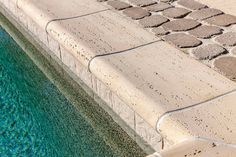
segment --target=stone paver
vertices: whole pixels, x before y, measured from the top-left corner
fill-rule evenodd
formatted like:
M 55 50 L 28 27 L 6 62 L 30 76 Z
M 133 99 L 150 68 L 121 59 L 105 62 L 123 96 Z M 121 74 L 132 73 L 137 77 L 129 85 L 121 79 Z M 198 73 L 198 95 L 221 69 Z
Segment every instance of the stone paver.
M 175 7 L 174 8 L 170 8 L 163 11 L 163 15 L 171 18 L 181 18 L 185 16 L 191 12 L 192 11 L 183 8 L 179 8 Z
M 221 35 L 215 39 L 216 41 L 224 46 L 235 46 L 236 44 L 236 32 L 228 32 L 226 33 Z
M 156 1 L 150 0 L 129 0 L 129 2 L 137 6 L 143 7 L 151 5 L 157 3 Z
M 206 5 L 195 1 L 196 0 L 179 0 L 178 3 L 179 4 L 185 7 L 193 10 L 197 10 L 202 9 L 208 7 Z
M 157 28 L 153 28 L 152 31 L 152 33 L 153 31 L 155 35 L 158 36 L 166 35 L 170 32 L 168 31 L 167 31 L 162 27 L 155 27 Z
M 142 19 L 139 21 L 142 26 L 147 27 L 156 27 L 162 25 L 162 24 L 167 22 L 168 21 L 170 20 L 160 15 L 154 15 L 152 16 L 146 17 Z
M 230 57 L 230 56 L 228 57 L 223 57 L 215 60 L 214 65 L 217 69 L 225 75 L 232 80 L 236 80 L 236 58 L 234 57 Z
M 151 13 L 144 9 L 139 7 L 134 7 L 126 9 L 125 9 L 123 13 L 128 16 L 135 20 L 141 19 L 147 16 L 150 16 L 151 14 Z
M 206 20 L 205 21 L 211 24 L 219 26 L 229 26 L 236 23 L 236 16 L 228 15 L 229 14 L 225 14 L 221 15 L 210 18 Z
M 210 8 L 207 8 L 199 10 L 193 12 L 189 14 L 190 17 L 196 20 L 202 20 L 218 15 L 222 14 L 223 12 L 217 9 Z
M 189 31 L 190 34 L 193 35 L 198 38 L 202 38 L 204 39 L 212 37 L 212 36 L 221 34 L 223 30 L 221 28 L 213 26 L 209 26 L 203 25 L 205 26 L 200 26 L 194 29 Z
M 190 19 L 180 19 L 172 21 L 171 21 L 164 24 L 163 25 L 164 29 L 168 30 L 177 31 L 185 31 L 190 30 L 199 26 L 200 24 L 200 23 L 194 20 Z
M 215 44 L 210 44 L 194 49 L 192 52 L 192 53 L 197 59 L 202 60 L 208 59 L 212 59 L 222 54 L 228 53 L 227 52 L 227 50 L 219 45 Z
M 111 6 L 117 10 L 123 10 L 124 9 L 129 8 L 132 6 L 124 2 L 118 1 L 109 1 L 107 4 Z
M 171 43 L 177 46 L 178 47 L 182 48 L 186 48 L 195 47 L 201 45 L 202 42 L 194 37 L 183 33 L 178 33 L 176 34 L 171 34 L 164 37 L 164 38 L 166 41 Z
M 153 12 L 157 12 L 162 11 L 169 8 L 172 8 L 173 6 L 167 3 L 160 2 L 160 3 L 152 5 L 146 7 L 146 9 Z

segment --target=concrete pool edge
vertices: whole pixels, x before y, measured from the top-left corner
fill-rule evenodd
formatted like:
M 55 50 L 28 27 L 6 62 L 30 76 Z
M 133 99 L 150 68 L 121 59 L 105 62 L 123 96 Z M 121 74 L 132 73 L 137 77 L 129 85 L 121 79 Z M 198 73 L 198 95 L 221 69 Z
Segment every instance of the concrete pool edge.
M 108 113 L 118 125 L 120 125 L 123 130 L 143 149 L 145 153 L 149 154 L 155 152 L 155 151 L 152 146 L 151 146 L 145 141 L 132 129 L 130 128 L 133 126 L 129 126 L 124 119 L 125 118 L 121 116 L 108 106 L 106 102 L 96 93 L 86 84 L 73 72 L 60 60 L 57 57 L 51 50 L 42 43 L 42 41 L 39 41 L 37 37 L 36 39 L 32 33 L 33 32 L 26 32 L 27 30 L 19 23 L 16 20 L 14 16 L 12 16 L 11 12 L 7 12 L 10 11 L 0 6 L 0 12 L 5 16 L 7 16 L 9 21 L 19 30 L 37 49 L 41 51 L 42 55 L 49 60 L 51 60 L 53 65 L 56 67 L 60 66 L 67 74 L 64 74 L 67 76 L 65 76 L 67 80 L 71 80 L 79 86 L 91 97 L 98 103 L 100 107 L 104 109 L 104 111 Z M 115 94 L 113 100 L 113 102 L 115 98 L 118 104 L 119 102 L 119 105 L 124 105 L 123 109 L 124 108 L 129 110 L 127 111 L 130 111 L 129 107 L 128 107 L 120 100 L 118 98 Z M 16 38 L 17 42 L 21 42 L 21 39 L 17 39 Z M 84 68 L 86 72 L 87 74 L 87 70 L 88 69 Z M 121 114 L 125 114 L 127 113 L 118 113 Z M 52 76 L 46 76 L 49 78 Z M 120 110 L 116 111 L 120 112 Z M 20 44 L 21 46 L 21 43 L 17 43 Z
M 117 80 L 126 84 L 122 84 L 128 87 L 126 90 L 136 93 L 139 93 L 140 91 L 133 90 L 137 87 L 133 87 L 133 82 L 130 83 L 129 77 L 123 74 L 125 73 L 120 73 L 116 68 L 117 64 L 114 65 L 109 61 L 113 59 L 108 57 L 97 57 L 90 62 L 91 67 L 90 68 L 91 73 L 87 71 L 87 66 L 85 69 L 81 70 L 84 76 L 80 75 L 79 77 L 97 93 L 100 97 L 106 101 L 108 105 L 112 103 L 111 107 L 114 108 L 114 99 L 110 97 L 115 97 L 115 99 L 119 99 L 120 96 L 123 99 L 125 99 L 125 102 L 119 100 L 115 100 L 115 101 L 123 102 L 118 104 L 121 104 L 127 105 L 125 109 L 124 109 L 126 113 L 128 109 L 134 115 L 130 117 L 135 121 L 130 122 L 130 118 L 126 118 L 126 122 L 131 124 L 131 128 L 136 125 L 136 120 L 137 116 L 141 115 L 140 120 L 141 118 L 141 128 L 145 128 L 139 133 L 142 136 L 146 137 L 145 141 L 150 142 L 157 152 L 160 147 L 160 137 L 157 133 L 155 137 L 151 132 L 151 135 L 144 135 L 150 133 L 150 129 L 148 127 L 152 129 L 156 132 L 156 123 L 160 117 L 154 113 L 149 112 L 157 101 L 153 100 L 146 95 L 142 93 L 142 92 L 146 93 L 142 90 L 140 95 L 147 101 L 142 102 L 144 106 L 140 107 L 142 111 L 147 110 L 147 113 L 150 113 L 150 117 L 154 117 L 153 120 L 148 119 L 149 116 L 140 114 L 143 113 L 139 110 L 137 110 L 139 114 L 134 114 L 136 108 L 131 109 L 130 106 L 133 106 L 132 101 L 127 101 L 127 96 L 129 97 L 130 95 L 125 96 L 121 94 L 124 93 L 124 90 L 119 91 L 119 88 L 116 86 L 110 86 L 108 84 L 114 85 L 114 82 L 112 82 L 106 77 L 110 74 L 120 76 L 120 79 Z M 230 83 L 222 77 L 219 80 L 227 82 L 225 86 L 226 89 L 210 97 L 209 100 L 213 99 L 213 98 L 231 91 L 235 89 L 235 85 Z M 65 58 L 64 63 L 69 67 L 73 69 L 72 60 L 77 60 L 77 58 L 73 58 L 74 56 L 69 52 L 67 50 L 63 49 L 65 57 L 67 55 L 67 61 Z M 54 52 L 58 52 L 58 50 L 55 50 L 56 45 L 60 45 L 60 43 L 47 34 L 49 41 L 49 46 Z M 171 51 L 174 51 L 175 49 L 170 47 L 164 43 L 160 42 L 160 45 L 157 45 L 162 49 L 167 48 Z M 33 25 L 34 22 L 30 17 L 27 26 L 31 27 L 31 24 Z M 25 15 L 23 19 L 26 21 L 27 15 Z M 36 34 L 40 38 L 42 34 Z M 211 73 L 211 70 L 205 70 L 210 73 Z M 180 53 L 177 49 L 175 53 Z M 104 84 L 105 82 L 108 86 L 107 88 Z M 115 93 L 119 93 L 119 98 Z M 164 112 L 172 111 L 170 109 Z M 166 45 L 162 48 L 161 45 Z M 196 104 L 198 103 L 194 103 L 189 106 Z M 198 65 L 197 62 L 193 64 Z M 207 69 L 201 67 L 203 70 Z M 94 74 L 95 76 L 88 76 Z M 32 27 L 36 26 L 35 23 Z M 41 29 L 43 32 L 43 28 L 38 28 Z M 132 55 L 127 57 L 133 57 Z M 85 66 L 81 64 L 81 67 Z M 104 71 L 104 74 L 100 73 Z M 216 81 L 210 79 L 210 81 Z M 91 85 L 91 82 L 95 84 Z M 208 99 L 206 99 L 201 102 L 203 102 Z M 120 112 L 120 106 L 118 111 Z M 158 107 L 157 110 L 161 110 Z M 195 68 L 191 70 L 196 70 Z M 217 75 L 216 77 L 221 77 Z M 156 138 L 156 140 L 152 140 Z M 154 145 L 158 144 L 158 146 Z M 29 28 L 27 29 L 33 29 Z M 58 55 L 58 53 L 55 54 Z M 119 115 L 122 116 L 122 114 Z M 127 116 L 127 114 L 124 115 Z M 78 61 L 73 61 L 76 62 Z M 165 89 L 160 89 L 163 90 Z M 139 124 L 140 126 L 140 121 Z M 154 147 L 159 147 L 157 148 Z
M 98 105 L 92 97 L 97 96 L 91 92 L 86 90 L 88 88 L 80 82 L 76 82 L 68 75 L 68 71 L 66 71 L 66 68 L 61 65 L 49 56 L 48 53 L 37 44 L 36 45 L 34 39 L 25 37 L 26 34 L 23 35 L 13 24 L 0 13 L 0 19 L 1 35 L 2 33 L 11 38 L 10 41 L 18 43 L 18 44 L 11 48 L 15 48 L 19 49 L 20 53 L 16 55 L 13 50 L 11 55 L 8 51 L 9 58 L 5 57 L 7 59 L 7 64 L 10 63 L 10 59 L 12 54 L 16 57 L 16 60 L 24 56 L 25 59 L 28 59 L 28 62 L 25 62 L 25 65 L 30 64 L 33 66 L 34 70 L 38 70 L 41 75 L 45 78 L 46 76 L 46 81 L 50 80 L 49 82 L 53 84 L 52 86 L 60 93 L 65 97 L 67 101 L 62 103 L 70 102 L 70 104 L 65 105 L 61 111 L 59 106 L 57 104 L 48 106 L 49 102 L 44 104 L 50 108 L 45 110 L 45 115 L 51 108 L 56 107 L 52 111 L 54 112 L 49 114 L 53 117 L 58 117 L 55 120 L 67 118 L 66 122 L 59 125 L 53 121 L 52 126 L 47 127 L 58 127 L 66 125 L 67 122 L 71 124 L 76 120 L 77 115 L 82 116 L 84 120 L 90 125 L 97 134 L 109 147 L 116 154 L 126 154 L 128 157 L 132 154 L 136 154 L 138 156 L 145 156 L 146 154 L 127 133 L 121 128 L 125 126 L 120 127 L 117 122 L 122 120 L 118 118 L 118 116 L 113 113 L 109 114 L 110 112 L 105 105 L 102 104 L 102 102 Z M 72 112 L 63 112 L 66 107 L 70 108 L 71 107 L 73 108 Z M 68 128 L 70 130 L 81 123 L 75 123 L 76 125 L 69 125 Z M 68 142 L 66 136 L 63 136 L 65 141 L 69 147 L 69 148 L 74 146 L 67 143 Z M 39 78 L 33 78 L 29 77 L 28 79 L 23 79 L 28 81 Z M 75 151 L 78 150 L 82 150 L 78 147 L 74 147 Z M 37 115 L 41 110 L 37 111 L 32 115 Z M 3 60 L 4 60 L 1 55 L 1 64 Z M 3 155 L 8 152 L 2 151 Z M 44 97 L 38 100 L 40 104 L 40 102 Z M 16 143 L 17 146 L 23 143 Z M 45 106 L 42 103 L 40 106 L 41 107 Z M 91 151 L 91 153 L 96 153 L 98 152 Z M 74 137 L 81 134 L 75 134 Z M 30 71 L 29 68 L 26 72 L 26 73 Z M 20 70 L 20 66 L 16 71 Z M 12 75 L 12 79 L 16 78 Z M 34 106 L 30 108 L 34 110 Z M 89 138 L 89 136 L 85 136 L 85 138 Z M 34 88 L 33 90 L 35 90 L 34 86 L 30 86 Z M 58 115 L 62 112 L 61 116 Z M 51 100 L 54 100 L 53 96 Z M 50 119 L 50 115 L 47 120 Z M 54 146 L 55 150 L 60 147 L 55 148 Z M 23 77 L 25 76 L 22 72 Z M 22 75 L 20 74 L 15 77 Z M 29 38 L 31 42 L 28 41 Z M 57 129 L 54 128 L 56 132 Z M 63 130 L 66 132 L 68 130 Z M 70 153 L 75 153 L 71 151 Z M 41 122 L 44 124 L 44 121 Z M 2 11 L 0 7 L 1 13 Z M 1 44 L 1 46 L 5 44 Z

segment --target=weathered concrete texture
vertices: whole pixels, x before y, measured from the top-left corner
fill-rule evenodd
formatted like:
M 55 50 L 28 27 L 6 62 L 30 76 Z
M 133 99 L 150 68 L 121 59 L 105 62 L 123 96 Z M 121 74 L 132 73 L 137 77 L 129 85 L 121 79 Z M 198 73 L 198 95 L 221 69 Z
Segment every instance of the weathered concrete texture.
M 218 27 L 212 26 L 202 25 L 204 26 L 201 26 L 189 31 L 189 35 L 190 34 L 198 38 L 202 38 L 204 39 L 212 37 L 212 36 L 221 34 L 223 31 L 222 29 Z
M 223 12 L 219 10 L 210 8 L 206 8 L 204 9 L 198 10 L 193 12 L 189 14 L 190 17 L 196 20 L 201 20 L 205 19 L 218 15 L 222 14 Z
M 186 48 L 195 47 L 201 45 L 202 42 L 194 37 L 183 33 L 178 33 L 176 34 L 171 34 L 164 37 L 164 38 L 166 41 L 171 43 L 177 46 L 178 47 L 182 48 Z
M 208 22 L 207 23 L 219 26 L 229 26 L 236 23 L 236 16 L 228 15 L 229 14 L 225 14 L 217 16 L 216 16 L 208 19 L 204 21 Z
M 217 68 L 220 72 L 224 74 L 229 78 L 233 80 L 236 80 L 236 58 L 234 57 L 224 57 L 220 58 L 216 60 L 215 60 L 214 64 L 215 68 Z
M 131 48 L 159 40 L 154 37 L 150 37 L 150 33 L 142 29 L 136 25 L 129 22 L 119 15 L 111 11 L 105 11 L 107 12 L 102 12 L 88 16 L 60 21 L 57 21 L 50 24 L 47 29 L 50 34 L 69 49 L 76 56 L 86 65 L 87 65 L 90 59 L 97 55 L 113 53 L 119 51 L 124 51 Z
M 235 102 L 236 94 L 234 91 L 233 93 L 224 95 L 219 98 L 215 99 L 188 109 L 185 109 L 171 113 L 167 114 L 159 123 L 159 131 L 165 135 L 169 139 L 172 144 L 176 144 L 186 139 L 193 137 L 200 137 L 205 139 L 209 139 L 227 144 L 235 144 L 236 142 L 235 134 L 236 130 L 236 123 L 235 125 L 236 114 L 234 114 L 236 111 Z
M 27 15 L 28 16 L 35 20 L 42 28 L 46 27 L 47 23 L 53 19 L 60 19 L 73 17 L 87 15 L 85 14 L 90 14 L 95 12 L 100 11 L 107 9 L 107 8 L 97 3 L 93 3 L 95 2 L 90 0 L 83 1 L 79 1 L 79 4 L 77 0 L 63 1 L 58 2 L 58 0 L 49 0 L 51 1 L 45 0 L 40 0 L 40 2 L 37 0 L 18 0 L 18 7 L 22 9 Z
M 163 151 L 159 153 L 154 154 L 147 157 L 234 157 L 236 153 L 236 149 L 233 146 L 215 142 L 216 141 L 205 140 L 207 139 L 194 138 L 196 139 L 189 139 L 184 141 L 169 149 Z
M 118 94 L 118 96 L 130 105 L 130 107 L 143 117 L 151 126 L 155 128 L 157 120 L 163 113 L 180 108 L 206 100 L 226 92 L 234 88 L 234 83 L 226 79 L 222 76 L 196 61 L 196 60 L 191 59 L 179 51 L 168 44 L 162 41 L 131 50 L 127 53 L 120 53 L 108 56 L 104 56 L 93 59 L 90 65 L 90 69 L 93 74 L 99 78 L 113 91 Z
M 164 16 L 172 18 L 181 18 L 185 16 L 191 12 L 192 11 L 182 8 L 174 7 L 176 8 L 171 8 L 167 9 L 162 12 Z
M 206 5 L 195 1 L 196 0 L 179 0 L 178 3 L 179 4 L 185 7 L 193 10 L 197 10 L 202 9 L 208 7 Z
M 149 144 L 155 148 L 155 150 L 160 149 L 161 147 L 161 135 L 146 122 L 147 121 L 142 118 L 142 117 L 137 114 L 135 114 L 135 131 L 146 141 L 148 141 L 148 145 Z
M 208 45 L 197 48 L 192 51 L 192 53 L 197 59 L 202 60 L 208 59 L 212 59 L 222 54 L 228 53 L 226 52 L 228 51 L 224 48 L 216 44 L 208 44 Z
M 139 21 L 142 26 L 147 27 L 156 27 L 162 25 L 162 24 L 167 22 L 168 21 L 170 20 L 160 15 L 152 15 L 154 16 L 147 17 L 143 19 L 142 19 Z
M 190 19 L 177 19 L 179 20 L 174 20 L 166 23 L 164 24 L 163 25 L 164 29 L 174 31 L 185 31 L 190 30 L 199 26 L 200 24 L 200 23 L 194 20 Z
M 229 32 L 224 34 L 223 34 L 218 37 L 215 39 L 216 41 L 224 46 L 235 46 L 236 44 L 236 32 Z
M 124 11 L 123 13 L 129 17 L 130 17 L 135 20 L 141 19 L 147 16 L 150 16 L 151 14 L 151 13 L 142 8 L 138 7 L 131 7 L 133 8 L 129 8 L 125 10 Z
M 160 2 L 160 3 L 149 6 L 146 7 L 146 9 L 153 12 L 157 12 L 162 11 L 169 8 L 172 8 L 173 6 L 167 3 Z

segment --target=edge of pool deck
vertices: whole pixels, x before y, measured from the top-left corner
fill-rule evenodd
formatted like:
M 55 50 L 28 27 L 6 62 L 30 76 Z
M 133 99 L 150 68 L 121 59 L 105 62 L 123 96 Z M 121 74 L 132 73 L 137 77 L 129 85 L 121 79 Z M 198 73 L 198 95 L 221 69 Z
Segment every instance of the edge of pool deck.
M 19 24 L 35 36 L 41 42 L 52 51 L 57 58 L 62 62 L 112 109 L 132 129 L 149 145 L 157 152 L 164 148 L 161 156 L 168 157 L 176 153 L 177 150 L 186 153 L 186 149 L 193 154 L 196 148 L 210 152 L 209 156 L 219 151 L 232 157 L 235 152 L 236 144 L 236 136 L 233 134 L 236 129 L 234 122 L 236 109 L 234 105 L 236 88 L 236 84 L 217 72 L 188 56 L 176 48 L 161 40 L 124 16 L 114 11 L 109 7 L 94 0 L 69 0 L 65 1 L 47 0 L 41 0 L 40 2 L 36 0 L 0 0 L 1 6 L 17 20 Z

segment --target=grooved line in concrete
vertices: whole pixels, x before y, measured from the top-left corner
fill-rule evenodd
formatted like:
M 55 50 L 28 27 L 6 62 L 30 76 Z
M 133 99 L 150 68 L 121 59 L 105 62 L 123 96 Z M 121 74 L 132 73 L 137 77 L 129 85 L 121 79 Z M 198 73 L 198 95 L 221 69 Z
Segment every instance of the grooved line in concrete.
M 220 141 L 219 141 L 212 139 L 199 136 L 195 136 L 197 137 L 193 137 L 192 139 L 197 140 L 210 142 L 214 143 L 218 145 L 222 145 L 228 147 L 236 148 L 236 144 L 231 144 Z M 185 139 L 182 141 L 186 141 L 190 139 Z
M 48 34 L 47 29 L 48 25 L 53 22 L 56 21 L 61 21 L 73 19 L 87 16 L 99 13 L 104 12 L 109 10 L 111 9 L 106 9 L 102 10 L 90 13 L 82 15 L 75 16 L 71 17 L 63 18 L 59 18 L 53 19 L 48 22 L 47 23 L 45 27 L 46 34 L 47 32 Z
M 92 57 L 92 60 L 91 58 L 88 64 L 88 68 L 89 72 L 91 72 L 90 67 L 91 63 L 94 59 L 99 57 L 108 56 L 116 54 L 128 52 L 132 50 L 133 50 L 146 46 L 153 44 L 157 42 L 161 41 L 163 40 L 159 39 L 158 40 L 144 44 L 138 46 L 123 50 L 119 51 L 113 52 L 106 54 L 94 55 L 96 56 Z
M 192 141 L 190 140 L 196 141 L 200 141 L 209 142 L 213 143 L 217 145 L 222 145 L 227 147 L 236 148 L 236 144 L 230 144 L 223 142 L 215 140 L 212 139 L 199 136 L 197 136 L 193 137 L 184 139 L 180 142 L 178 143 L 181 143 L 187 141 Z M 161 157 L 160 154 L 156 153 L 152 154 L 155 155 L 159 155 Z M 163 148 L 164 150 L 164 147 Z
M 16 7 L 19 8 L 18 4 L 18 0 L 16 0 Z
M 231 91 L 230 91 L 215 97 L 204 101 L 196 104 L 193 104 L 193 105 L 182 108 L 181 108 L 174 110 L 168 111 L 160 116 L 160 117 L 157 122 L 156 127 L 157 132 L 160 133 L 160 130 L 159 129 L 161 124 L 165 117 L 166 117 L 174 113 L 183 111 L 190 110 L 195 107 L 204 105 L 205 104 L 212 101 L 217 100 L 225 96 L 233 94 L 236 92 L 236 89 L 235 89 Z

